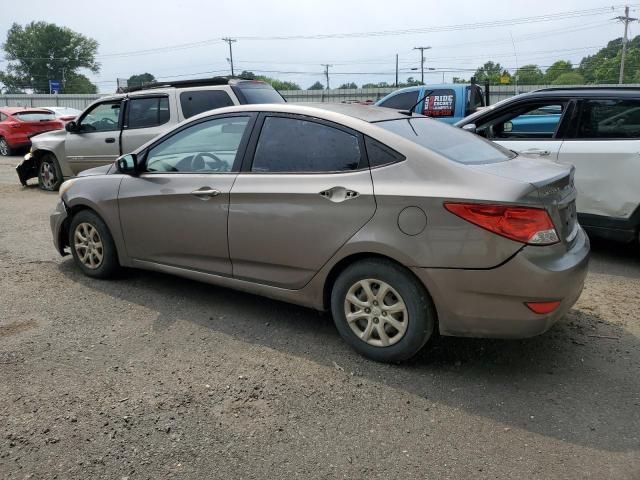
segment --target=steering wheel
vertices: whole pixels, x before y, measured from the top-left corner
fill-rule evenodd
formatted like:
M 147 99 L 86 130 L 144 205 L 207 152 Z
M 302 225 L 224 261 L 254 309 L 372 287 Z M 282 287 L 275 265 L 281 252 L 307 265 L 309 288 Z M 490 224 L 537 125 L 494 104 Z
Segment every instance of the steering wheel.
M 209 152 L 200 152 L 193 156 L 191 160 L 191 171 L 199 171 L 203 170 L 210 171 L 226 172 L 228 169 L 228 164 L 224 161 L 214 154 Z M 210 158 L 215 164 L 211 167 L 208 166 L 204 158 Z

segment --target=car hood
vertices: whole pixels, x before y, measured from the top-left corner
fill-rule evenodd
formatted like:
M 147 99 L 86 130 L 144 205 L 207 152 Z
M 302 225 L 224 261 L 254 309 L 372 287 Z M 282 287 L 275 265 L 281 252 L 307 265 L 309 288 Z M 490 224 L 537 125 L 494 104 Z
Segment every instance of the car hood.
M 93 176 L 100 175 L 104 175 L 108 174 L 112 166 L 112 164 L 107 164 L 109 165 L 105 165 L 85 170 L 80 172 L 77 176 L 80 177 Z
M 67 132 L 63 129 L 57 129 L 59 130 L 54 130 L 35 135 L 31 139 L 33 145 L 36 146 L 41 143 L 58 142 L 64 141 L 66 137 Z

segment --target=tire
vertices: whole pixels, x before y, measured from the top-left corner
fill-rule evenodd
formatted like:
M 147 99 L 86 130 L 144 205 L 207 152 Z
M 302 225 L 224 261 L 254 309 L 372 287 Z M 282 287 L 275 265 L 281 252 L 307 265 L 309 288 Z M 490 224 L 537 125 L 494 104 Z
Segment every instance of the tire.
M 48 153 L 43 155 L 38 165 L 38 184 L 41 189 L 47 191 L 57 191 L 64 180 L 56 157 L 52 154 Z
M 13 155 L 14 151 L 13 150 L 8 144 L 6 140 L 2 137 L 0 137 L 0 156 L 9 156 Z
M 69 229 L 69 244 L 75 263 L 85 275 L 95 278 L 105 279 L 114 277 L 120 269 L 117 253 L 113 239 L 108 228 L 101 218 L 94 212 L 90 210 L 82 210 L 73 217 Z
M 410 358 L 417 354 L 432 336 L 436 326 L 436 314 L 434 305 L 424 286 L 405 268 L 385 259 L 370 259 L 357 262 L 346 268 L 336 279 L 331 292 L 331 309 L 336 327 L 344 340 L 362 355 L 373 360 L 383 362 L 400 362 Z M 377 296 L 384 287 L 387 293 L 381 298 Z M 369 291 L 374 295 L 367 295 L 365 284 L 369 286 Z M 347 313 L 350 313 L 351 321 L 347 321 Z

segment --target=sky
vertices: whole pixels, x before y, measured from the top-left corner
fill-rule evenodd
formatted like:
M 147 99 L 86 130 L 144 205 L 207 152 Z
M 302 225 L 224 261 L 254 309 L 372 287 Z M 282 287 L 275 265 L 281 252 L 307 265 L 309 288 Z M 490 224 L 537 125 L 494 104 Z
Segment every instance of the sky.
M 583 56 L 594 53 L 611 39 L 622 36 L 624 26 L 612 18 L 623 14 L 623 4 L 599 0 L 455 1 L 404 0 L 400 2 L 374 0 L 362 1 L 334 0 L 313 1 L 273 0 L 250 1 L 160 0 L 111 0 L 105 3 L 38 0 L 0 0 L 0 44 L 12 23 L 24 24 L 40 20 L 68 27 L 98 41 L 99 74 L 85 72 L 103 93 L 116 91 L 116 79 L 147 72 L 162 80 L 196 78 L 230 74 L 229 48 L 223 37 L 235 38 L 233 53 L 235 74 L 245 70 L 297 83 L 305 88 L 317 81 L 325 83 L 323 64 L 328 64 L 332 89 L 346 82 L 364 83 L 386 81 L 393 84 L 395 77 L 395 54 L 399 56 L 400 82 L 411 76 L 419 78 L 420 54 L 414 47 L 432 47 L 424 52 L 426 72 L 425 83 L 450 82 L 453 76 L 469 78 L 476 68 L 489 60 L 497 61 L 513 72 L 517 66 L 534 63 L 544 68 L 560 58 L 578 63 Z M 640 23 L 630 24 L 630 38 L 640 33 Z M 640 17 L 640 4 L 631 4 L 631 16 Z M 0 71 L 7 64 L 0 50 Z

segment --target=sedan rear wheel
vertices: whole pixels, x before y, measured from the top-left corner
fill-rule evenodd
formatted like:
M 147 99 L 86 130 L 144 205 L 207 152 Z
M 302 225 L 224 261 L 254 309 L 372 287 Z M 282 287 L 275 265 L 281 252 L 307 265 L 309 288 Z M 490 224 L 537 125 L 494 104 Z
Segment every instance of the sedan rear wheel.
M 342 337 L 361 354 L 374 360 L 386 362 L 397 362 L 411 358 L 420 350 L 433 334 L 436 322 L 436 314 L 431 298 L 422 284 L 405 268 L 389 260 L 376 258 L 357 262 L 349 266 L 338 276 L 331 293 L 331 306 L 335 324 Z
M 0 137 L 0 155 L 4 156 L 8 156 L 12 155 L 13 151 L 12 150 L 9 146 L 5 138 Z

